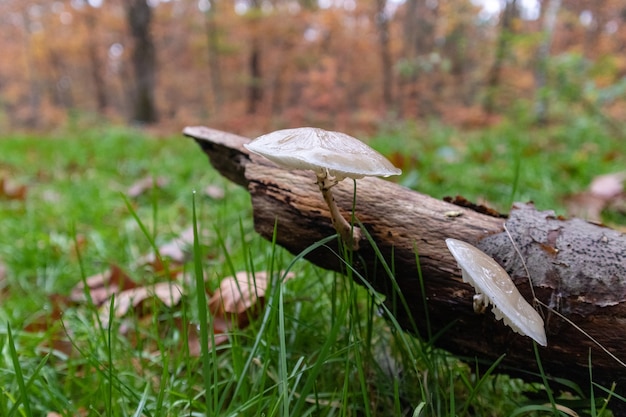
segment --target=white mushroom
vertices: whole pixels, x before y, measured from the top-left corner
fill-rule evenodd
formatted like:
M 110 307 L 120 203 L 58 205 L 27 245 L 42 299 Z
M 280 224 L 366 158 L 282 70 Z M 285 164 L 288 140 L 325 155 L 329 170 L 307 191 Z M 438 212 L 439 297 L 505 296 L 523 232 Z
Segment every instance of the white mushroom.
M 359 229 L 350 225 L 341 214 L 335 203 L 330 189 L 340 181 L 346 178 L 358 179 L 367 176 L 380 176 L 384 177 L 401 174 L 401 170 L 395 167 L 382 155 L 367 145 L 355 138 L 343 133 L 308 127 L 279 130 L 259 137 L 244 146 L 251 151 L 265 157 L 282 167 L 290 169 L 309 169 L 314 171 L 317 177 L 317 183 L 330 210 L 333 225 L 341 237 L 352 249 L 357 250 L 360 233 Z
M 534 308 L 523 298 L 506 271 L 492 258 L 477 248 L 465 242 L 449 238 L 445 240 L 449 249 L 462 271 L 463 280 L 471 284 L 475 289 L 477 293 L 474 299 L 474 309 L 479 310 L 481 306 L 487 307 L 490 301 L 493 305 L 492 310 L 497 320 L 501 319 L 516 332 L 530 337 L 543 346 L 547 346 L 547 341 L 542 318 Z

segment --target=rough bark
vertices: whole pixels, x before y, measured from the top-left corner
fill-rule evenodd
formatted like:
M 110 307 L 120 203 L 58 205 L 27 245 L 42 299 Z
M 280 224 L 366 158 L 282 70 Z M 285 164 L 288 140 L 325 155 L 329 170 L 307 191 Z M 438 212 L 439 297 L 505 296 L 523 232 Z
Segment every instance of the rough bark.
M 247 114 L 256 114 L 263 98 L 263 82 L 261 60 L 261 43 L 257 35 L 259 30 L 259 23 L 258 18 L 261 14 L 261 9 L 262 5 L 260 0 L 251 0 L 250 3 L 252 17 L 250 17 L 250 34 L 251 32 L 250 49 L 248 59 L 249 82 L 248 85 Z
M 486 90 L 485 98 L 483 104 L 484 111 L 488 114 L 493 114 L 496 108 L 496 99 L 497 91 L 500 87 L 504 63 L 506 57 L 510 49 L 511 39 L 514 32 L 513 27 L 513 22 L 517 15 L 517 0 L 505 1 L 505 6 L 500 17 L 501 21 L 501 27 L 497 42 L 494 61 L 489 70 L 487 75 Z
M 567 317 L 619 358 L 626 359 L 626 236 L 614 230 L 577 219 L 568 220 L 554 216 L 551 211 L 538 211 L 530 204 L 516 204 L 507 218 L 457 198 L 454 204 L 432 198 L 379 178 L 366 178 L 357 181 L 356 216 L 370 234 L 388 263 L 393 262 L 399 293 L 395 289 L 368 242 L 362 242 L 355 256 L 357 268 L 375 289 L 386 296 L 387 304 L 403 327 L 425 339 L 438 335 L 432 340 L 436 345 L 460 356 L 489 363 L 506 353 L 500 369 L 512 374 L 532 378 L 538 369 L 531 339 L 514 333 L 490 314 L 475 314 L 472 307 L 473 288 L 462 282 L 460 271 L 445 245 L 445 238 L 452 237 L 474 244 L 496 259 L 510 273 L 523 295 L 530 301 L 531 293 L 528 278 L 506 230 L 519 248 L 529 270 L 537 298 Z M 228 179 L 248 189 L 251 195 L 256 230 L 267 239 L 271 239 L 277 219 L 277 243 L 296 254 L 311 244 L 334 233 L 328 211 L 316 186 L 314 173 L 306 171 L 288 171 L 278 168 L 265 159 L 248 153 L 243 144 L 249 142 L 246 138 L 202 127 L 189 127 L 183 132 L 197 141 L 218 171 Z M 591 352 L 594 381 L 607 385 L 617 381 L 617 392 L 625 393 L 626 370 L 576 329 L 547 309 L 539 308 L 545 319 L 548 344 L 546 348 L 538 347 L 544 370 L 552 376 L 571 379 L 585 387 L 589 386 L 588 360 Z M 330 249 L 337 251 L 337 243 L 312 252 L 307 259 L 324 268 L 341 271 L 343 265 Z M 345 180 L 332 188 L 337 204 L 347 216 L 352 206 L 353 184 Z M 419 277 L 417 256 L 423 282 L 424 292 Z M 406 309 L 400 301 L 402 296 L 406 301 Z
M 214 0 L 208 0 L 209 8 L 204 12 L 205 17 L 204 21 L 207 40 L 207 46 L 209 69 L 209 75 L 211 83 L 212 97 L 212 106 L 214 112 L 219 111 L 222 107 L 224 101 L 223 96 L 223 91 L 221 70 L 219 44 L 219 35 L 216 16 L 216 5 Z
M 384 106 L 386 111 L 392 110 L 393 100 L 392 90 L 393 80 L 393 61 L 390 42 L 390 18 L 386 10 L 387 6 L 387 0 L 376 0 L 376 13 L 375 20 L 377 28 L 381 69 L 382 79 L 382 97 Z
M 561 5 L 561 0 L 549 0 L 543 14 L 542 28 L 543 34 L 543 38 L 538 48 L 535 72 L 535 87 L 538 94 L 535 105 L 535 117 L 538 124 L 545 124 L 548 122 L 548 96 L 544 90 L 547 84 L 548 72 L 548 64 L 550 56 L 550 50 L 557 19 L 557 15 Z
M 103 72 L 106 66 L 101 57 L 101 49 L 98 42 L 96 30 L 98 23 L 97 12 L 89 5 L 85 14 L 85 26 L 87 33 L 87 46 L 86 54 L 89 60 L 91 76 L 95 91 L 95 95 L 98 112 L 104 113 L 108 107 L 107 93 L 106 95 L 107 87 Z
M 125 4 L 128 24 L 133 40 L 132 62 L 134 71 L 135 86 L 132 107 L 132 119 L 137 122 L 144 123 L 151 123 L 156 122 L 158 118 L 155 104 L 154 93 L 156 82 L 156 52 L 151 32 L 152 9 L 145 0 L 126 0 Z

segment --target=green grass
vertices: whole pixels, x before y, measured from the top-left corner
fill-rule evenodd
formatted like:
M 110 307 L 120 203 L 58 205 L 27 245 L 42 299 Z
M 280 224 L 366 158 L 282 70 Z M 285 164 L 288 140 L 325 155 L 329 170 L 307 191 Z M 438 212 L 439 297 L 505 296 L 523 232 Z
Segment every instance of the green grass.
M 405 163 L 402 181 L 405 185 L 438 198 L 461 195 L 474 202 L 483 202 L 503 212 L 508 212 L 513 202 L 533 201 L 539 210 L 554 210 L 559 214 L 566 214 L 565 200 L 567 196 L 586 190 L 595 176 L 623 171 L 626 166 L 626 156 L 622 138 L 614 137 L 600 125 L 588 118 L 580 117 L 563 124 L 541 128 L 526 124 L 507 121 L 491 129 L 463 132 L 433 123 L 429 127 L 406 125 L 385 127 L 370 143 L 386 154 L 397 152 L 404 155 Z M 626 219 L 621 219 L 621 224 L 626 223 Z
M 54 411 L 66 416 L 178 416 L 182 415 L 347 416 L 455 416 L 547 415 L 526 398 L 529 391 L 548 399 L 544 388 L 502 375 L 482 374 L 452 356 L 414 338 L 380 317 L 380 302 L 350 278 L 318 269 L 254 234 L 249 198 L 246 191 L 226 182 L 214 171 L 195 143 L 181 136 L 156 140 L 132 129 L 109 127 L 61 136 L 15 136 L 0 138 L 0 175 L 29 188 L 25 201 L 0 200 L 0 261 L 8 270 L 0 288 L 0 416 L 38 416 Z M 530 133 L 518 127 L 506 125 L 487 131 L 465 134 L 435 125 L 425 128 L 385 129 L 372 143 L 385 152 L 399 151 L 416 158 L 400 181 L 437 197 L 460 194 L 471 200 L 483 198 L 503 210 L 514 200 L 534 199 L 541 208 L 561 208 L 559 196 L 585 187 L 592 176 L 625 166 L 624 155 L 611 156 L 621 148 L 598 129 L 582 126 L 556 127 Z M 66 295 L 80 281 L 115 264 L 121 266 L 136 282 L 148 284 L 164 278 L 135 260 L 176 236 L 192 223 L 198 231 L 192 259 L 184 268 L 195 277 L 180 305 L 169 309 L 156 300 L 122 318 L 109 317 L 110 327 L 103 326 L 91 303 L 67 304 L 58 318 L 54 313 L 53 293 Z M 254 275 L 268 270 L 271 277 L 263 311 L 246 328 L 233 331 L 227 343 L 192 356 L 186 347 L 197 329 L 199 340 L 213 341 L 212 318 L 207 313 L 205 287 L 213 291 L 222 279 L 242 270 Z M 168 177 L 169 183 L 131 200 L 125 195 L 129 185 L 148 175 Z M 583 398 L 588 390 L 574 393 L 590 415 L 601 415 L 602 407 Z M 213 200 L 201 192 L 209 183 L 225 188 L 225 199 Z M 596 138 L 591 151 L 583 145 L 588 137 Z M 283 283 L 286 270 L 295 273 L 295 278 Z M 523 415 L 524 409 L 541 411 Z M 346 264 L 348 277 L 355 274 Z M 29 331 L 38 322 L 38 331 Z

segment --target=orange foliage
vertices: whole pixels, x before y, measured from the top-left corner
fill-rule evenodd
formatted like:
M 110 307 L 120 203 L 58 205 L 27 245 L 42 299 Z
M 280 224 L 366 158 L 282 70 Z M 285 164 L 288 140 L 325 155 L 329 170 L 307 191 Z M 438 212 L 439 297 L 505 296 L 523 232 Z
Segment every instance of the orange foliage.
M 246 2 L 182 0 L 156 3 L 151 31 L 155 41 L 158 67 L 155 103 L 165 129 L 178 131 L 182 125 L 209 124 L 238 132 L 261 132 L 282 127 L 313 124 L 328 128 L 369 130 L 390 113 L 405 118 L 441 116 L 453 123 L 468 124 L 467 117 L 457 117 L 481 107 L 488 72 L 493 62 L 499 29 L 496 16 L 490 21 L 480 17 L 481 9 L 469 0 L 420 3 L 420 15 L 411 15 L 408 2 L 387 4 L 388 40 L 386 47 L 392 63 L 391 104 L 383 100 L 383 66 L 376 0 L 340 3 L 328 8 L 310 7 L 311 2 L 267 0 L 257 9 L 242 7 Z M 0 4 L 1 51 L 0 70 L 1 128 L 55 127 L 76 113 L 97 113 L 111 119 L 126 119 L 130 111 L 129 96 L 135 82 L 131 60 L 131 40 L 122 1 L 106 0 L 96 9 L 87 1 L 30 1 L 8 0 Z M 626 75 L 626 66 L 621 49 L 626 40 L 621 1 L 564 2 L 559 13 L 551 49 L 552 56 L 577 51 L 592 62 L 612 57 L 604 70 L 591 75 L 599 85 L 610 86 Z M 541 18 L 527 21 L 518 16 L 513 23 L 515 38 L 509 42 L 496 108 L 503 112 L 519 98 L 534 99 L 536 55 L 541 38 Z M 250 87 L 253 83 L 262 93 L 254 114 L 247 114 Z M 623 99 L 610 104 L 610 115 L 623 120 L 626 106 Z M 257 48 L 260 76 L 250 76 L 252 46 Z M 202 5 L 212 4 L 210 10 L 198 10 Z

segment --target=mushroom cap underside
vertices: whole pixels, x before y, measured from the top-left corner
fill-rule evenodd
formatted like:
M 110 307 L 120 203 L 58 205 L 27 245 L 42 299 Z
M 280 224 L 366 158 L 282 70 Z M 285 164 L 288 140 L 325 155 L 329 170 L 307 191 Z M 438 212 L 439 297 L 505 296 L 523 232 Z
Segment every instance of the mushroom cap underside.
M 523 335 L 527 335 L 543 346 L 547 345 L 543 319 L 533 307 L 524 299 L 508 274 L 493 258 L 468 243 L 459 240 L 448 238 L 445 242 L 462 270 L 464 281 L 470 283 L 475 289 L 477 293 L 482 293 L 494 305 L 493 312 L 497 319 L 501 319 L 515 331 Z
M 279 130 L 259 137 L 244 146 L 251 151 L 265 157 L 280 166 L 291 169 L 309 169 L 321 174 L 326 172 L 340 180 L 347 177 L 357 179 L 366 176 L 380 176 L 384 177 L 401 174 L 401 170 L 395 167 L 384 156 L 356 138 L 340 132 L 328 131 L 318 128 L 304 127 L 300 128 Z

